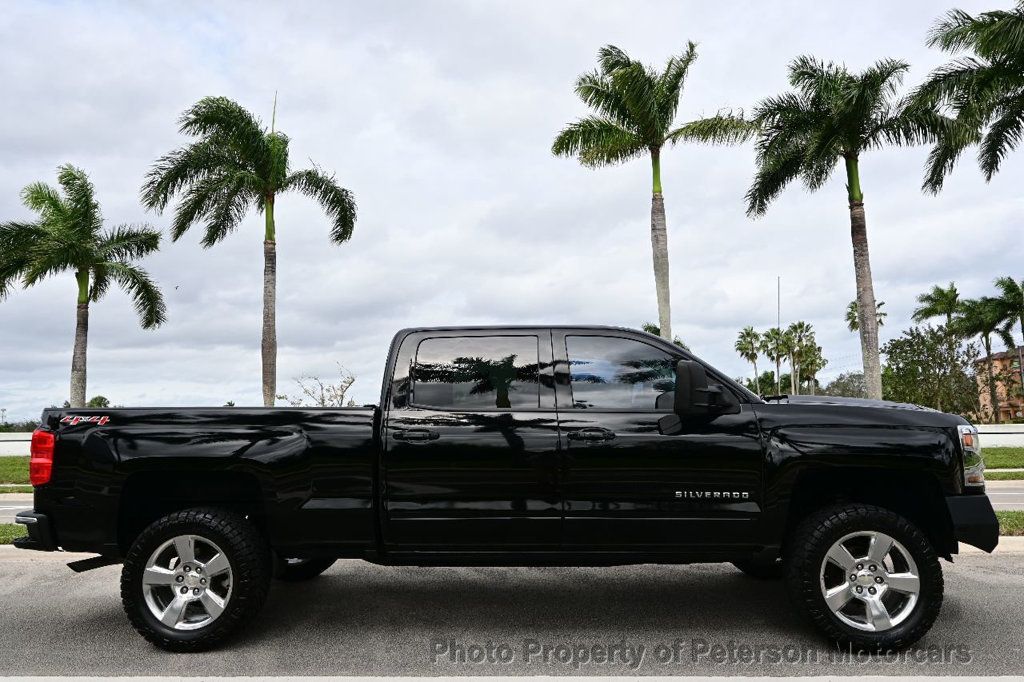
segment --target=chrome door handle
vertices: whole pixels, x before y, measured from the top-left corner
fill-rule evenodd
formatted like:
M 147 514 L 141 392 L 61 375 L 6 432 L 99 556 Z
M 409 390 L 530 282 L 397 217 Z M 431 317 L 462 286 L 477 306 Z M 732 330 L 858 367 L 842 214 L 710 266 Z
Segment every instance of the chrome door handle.
M 395 440 L 410 442 L 424 442 L 438 439 L 440 434 L 435 431 L 426 429 L 406 429 L 399 430 L 394 433 Z
M 608 441 L 615 438 L 615 433 L 607 429 L 594 427 L 591 427 L 569 432 L 568 437 L 573 440 L 579 440 L 589 442 L 595 442 Z

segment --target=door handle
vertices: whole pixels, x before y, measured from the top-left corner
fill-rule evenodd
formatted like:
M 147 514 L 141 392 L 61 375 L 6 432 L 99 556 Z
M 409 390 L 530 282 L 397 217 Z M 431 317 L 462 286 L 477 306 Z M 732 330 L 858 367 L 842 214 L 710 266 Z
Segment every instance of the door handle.
M 424 442 L 438 439 L 440 434 L 435 431 L 427 429 L 406 429 L 393 432 L 393 436 L 396 440 L 410 442 Z
M 590 442 L 608 441 L 615 438 L 615 433 L 605 428 L 593 427 L 589 427 L 570 432 L 568 435 L 569 439 Z

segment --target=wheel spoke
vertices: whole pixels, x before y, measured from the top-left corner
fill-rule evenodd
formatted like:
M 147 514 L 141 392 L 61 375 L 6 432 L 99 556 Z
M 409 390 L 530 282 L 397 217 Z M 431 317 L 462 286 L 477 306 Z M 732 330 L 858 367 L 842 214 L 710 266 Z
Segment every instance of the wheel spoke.
M 174 600 L 166 607 L 160 617 L 160 620 L 163 624 L 173 628 L 180 622 L 188 603 L 187 599 L 176 596 Z
M 222 553 L 219 553 L 205 563 L 203 567 L 207 577 L 210 578 L 230 570 L 230 565 L 226 556 Z
M 887 630 L 892 627 L 891 618 L 885 605 L 879 597 L 873 597 L 865 600 L 867 607 L 867 616 L 875 631 L 882 631 Z
M 920 589 L 920 581 L 918 576 L 912 573 L 895 573 L 887 575 L 886 582 L 888 588 L 901 592 L 911 594 L 917 594 Z
M 847 573 L 854 571 L 856 566 L 856 561 L 847 549 L 841 543 L 837 543 L 828 551 L 827 558 L 840 567 Z
M 843 609 L 852 597 L 846 584 L 843 584 L 830 589 L 825 593 L 825 600 L 828 606 L 833 612 L 837 612 Z
M 215 618 L 222 613 L 225 607 L 225 601 L 210 591 L 206 589 L 198 599 L 212 619 Z
M 875 532 L 872 535 L 867 555 L 867 559 L 882 564 L 892 548 L 894 542 L 893 538 L 883 533 Z
M 179 558 L 182 563 L 191 563 L 195 561 L 194 537 L 190 536 L 180 536 L 174 539 L 174 546 Z
M 171 585 L 175 583 L 174 576 L 174 572 L 157 566 L 153 566 L 146 569 L 143 576 L 143 584 L 156 586 Z

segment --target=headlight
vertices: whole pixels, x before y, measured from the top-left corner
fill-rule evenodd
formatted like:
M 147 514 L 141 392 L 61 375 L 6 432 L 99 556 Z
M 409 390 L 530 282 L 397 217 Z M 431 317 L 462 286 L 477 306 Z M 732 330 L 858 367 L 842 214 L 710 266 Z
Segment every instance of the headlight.
M 964 485 L 968 487 L 980 487 L 985 485 L 984 466 L 979 437 L 977 428 L 971 425 L 960 425 L 958 429 L 964 460 Z

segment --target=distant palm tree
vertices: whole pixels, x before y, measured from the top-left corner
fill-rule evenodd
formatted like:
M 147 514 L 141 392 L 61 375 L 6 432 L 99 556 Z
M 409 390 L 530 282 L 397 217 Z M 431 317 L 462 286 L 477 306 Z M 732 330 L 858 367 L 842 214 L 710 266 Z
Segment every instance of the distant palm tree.
M 656 324 L 648 322 L 642 325 L 642 330 L 650 334 L 657 336 L 661 336 L 660 329 Z M 672 342 L 675 345 L 686 350 L 690 349 L 681 339 L 678 335 L 674 335 Z
M 316 167 L 295 172 L 289 169 L 289 137 L 271 127 L 268 132 L 256 117 L 232 100 L 222 97 L 206 97 L 185 112 L 179 120 L 181 132 L 199 139 L 158 159 L 148 174 L 141 194 L 147 208 L 163 211 L 175 195 L 181 195 L 172 224 L 171 237 L 176 241 L 194 225 L 202 223 L 205 233 L 201 244 L 208 249 L 238 227 L 253 206 L 264 215 L 264 258 L 262 352 L 262 386 L 264 405 L 273 406 L 276 395 L 276 229 L 274 211 L 277 195 L 291 191 L 302 193 L 318 202 L 332 222 L 329 239 L 339 245 L 350 238 L 356 219 L 356 208 L 352 193 L 338 185 L 333 176 Z
M 672 340 L 666 219 L 661 182 L 661 154 L 664 146 L 682 141 L 723 142 L 739 139 L 738 133 L 748 126 L 742 119 L 723 116 L 693 122 L 674 127 L 680 97 L 689 68 L 697 56 L 695 43 L 690 42 L 681 54 L 670 58 L 662 70 L 658 71 L 632 59 L 620 48 L 609 45 L 598 50 L 598 70 L 579 76 L 574 91 L 596 113 L 568 125 L 558 134 L 552 146 L 552 153 L 559 156 L 576 156 L 583 165 L 594 167 L 618 164 L 645 155 L 650 155 L 652 171 L 651 236 L 660 332 L 663 339 Z
M 983 12 L 975 16 L 958 9 L 951 10 L 933 26 L 927 44 L 950 53 L 972 52 L 973 56 L 963 56 L 935 70 L 915 94 L 918 101 L 949 108 L 955 116 L 956 125 L 946 129 L 929 155 L 924 184 L 925 189 L 936 192 L 941 189 L 945 177 L 952 169 L 961 153 L 969 146 L 979 144 L 978 163 L 987 181 L 998 171 L 1005 156 L 1020 144 L 1024 111 L 1024 10 L 1024 2 L 1018 1 L 1013 9 Z
M 852 332 L 857 332 L 860 327 L 857 303 L 856 301 L 851 301 L 846 310 L 845 318 L 848 329 Z M 875 316 L 877 327 L 884 327 L 884 321 L 888 313 L 882 310 L 885 305 L 885 301 L 879 301 L 876 305 L 876 314 Z
M 801 356 L 801 376 L 806 378 L 808 382 L 810 395 L 816 394 L 816 374 L 827 365 L 828 360 L 824 358 L 822 347 L 816 344 L 812 334 L 809 342 Z
M 977 299 L 962 300 L 960 308 L 954 317 L 952 325 L 955 331 L 965 338 L 979 336 L 985 351 L 985 357 L 989 398 L 996 423 L 1000 421 L 1000 409 L 996 388 L 992 347 L 992 335 L 999 335 L 999 329 L 1004 319 L 1003 308 L 997 299 L 990 297 L 984 297 Z
M 914 311 L 912 317 L 914 322 L 920 323 L 930 318 L 944 316 L 948 327 L 959 308 L 960 302 L 959 293 L 954 282 L 950 282 L 948 287 L 944 288 L 934 284 L 930 291 L 916 297 L 919 305 Z
M 770 360 L 775 363 L 775 389 L 776 395 L 781 395 L 781 360 L 787 356 L 785 333 L 778 327 L 772 327 L 765 332 L 761 337 L 761 352 Z
M 999 292 L 997 299 L 1003 320 L 1001 334 L 1008 347 L 1016 349 L 1018 357 L 1018 370 L 1020 377 L 1022 390 L 1024 390 L 1024 355 L 1012 336 L 1012 329 L 1014 325 L 1019 323 L 1022 335 L 1024 337 L 1024 280 L 1018 282 L 1011 277 L 1000 277 L 995 280 L 995 285 Z
M 803 321 L 798 321 L 790 325 L 787 330 L 787 335 L 791 336 L 791 352 L 790 356 L 791 368 L 791 386 L 794 394 L 799 394 L 802 360 L 814 344 L 814 331 L 811 325 Z
M 23 204 L 40 216 L 34 222 L 9 222 L 0 224 L 0 299 L 6 296 L 17 281 L 28 287 L 51 275 L 73 270 L 77 283 L 77 312 L 71 374 L 69 407 L 79 408 L 86 405 L 89 304 L 100 301 L 113 281 L 130 295 L 144 328 L 155 328 L 164 322 L 166 313 L 162 295 L 147 273 L 133 263 L 159 248 L 160 233 L 144 225 L 121 225 L 103 231 L 103 219 L 93 186 L 85 172 L 71 165 L 58 167 L 58 189 L 41 182 L 30 184 L 22 192 Z
M 761 392 L 757 367 L 757 360 L 761 352 L 761 336 L 756 332 L 752 326 L 746 326 L 739 334 L 734 347 L 737 353 L 745 360 L 753 365 L 755 391 L 759 396 Z
M 802 55 L 789 66 L 789 80 L 795 91 L 762 100 L 752 112 L 759 131 L 756 148 L 757 172 L 747 195 L 748 214 L 755 217 L 764 214 L 769 205 L 790 182 L 801 178 L 810 192 L 824 186 L 840 161 L 845 168 L 857 293 L 858 325 L 868 397 L 881 399 L 881 377 L 876 310 L 869 255 L 863 194 L 860 181 L 859 162 L 863 153 L 889 145 L 911 145 L 933 141 L 943 118 L 926 105 L 897 97 L 898 87 L 910 65 L 898 60 L 888 59 L 879 61 L 861 73 L 853 74 L 844 66 Z

